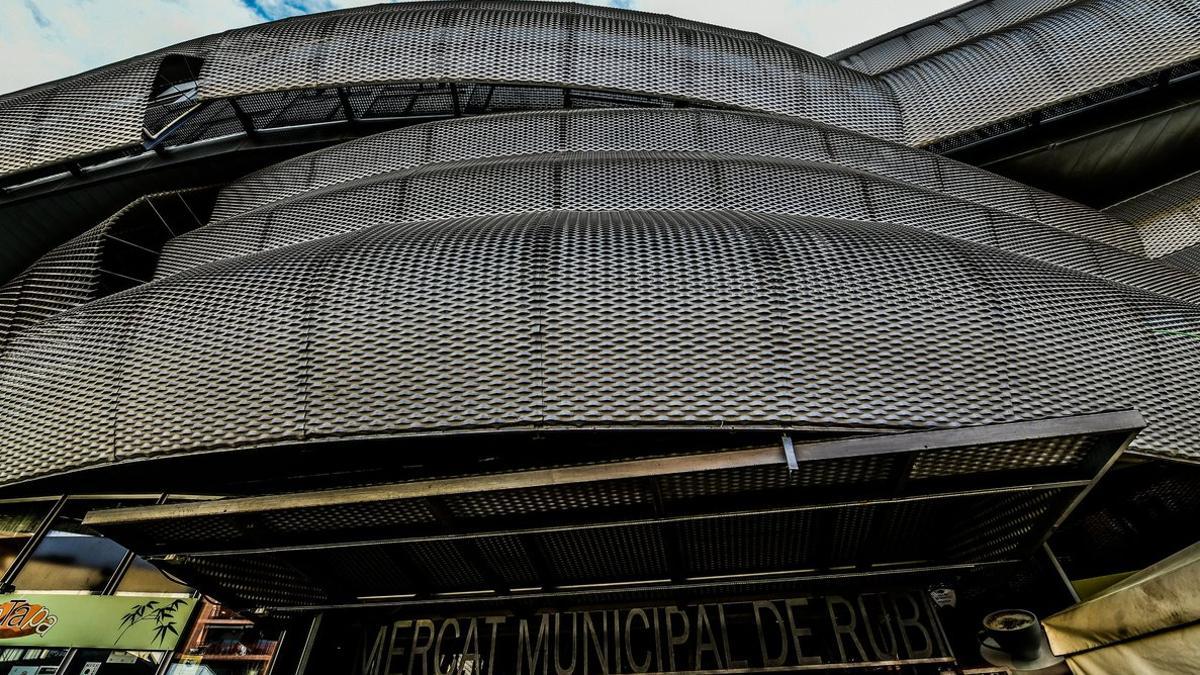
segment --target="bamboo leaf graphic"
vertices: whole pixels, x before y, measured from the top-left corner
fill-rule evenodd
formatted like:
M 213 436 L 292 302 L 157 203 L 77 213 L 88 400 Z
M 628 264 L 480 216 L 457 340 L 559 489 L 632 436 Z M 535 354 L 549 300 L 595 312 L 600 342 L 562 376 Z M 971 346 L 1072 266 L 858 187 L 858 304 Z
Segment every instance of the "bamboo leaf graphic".
M 126 632 L 139 622 L 149 620 L 153 617 L 146 616 L 146 612 L 158 604 L 158 601 L 148 601 L 147 603 L 141 604 L 136 604 L 131 607 L 129 612 L 123 615 L 121 623 L 119 627 L 120 631 L 114 643 L 115 644 L 119 642 Z
M 154 640 L 156 644 L 160 644 L 164 643 L 169 634 L 179 635 L 177 631 L 172 624 L 163 624 L 157 626 L 154 632 L 155 636 Z
M 123 615 L 120 627 L 124 628 L 132 625 L 143 619 L 145 613 L 152 605 L 157 604 L 154 600 L 141 605 L 136 604 L 131 607 L 129 612 Z

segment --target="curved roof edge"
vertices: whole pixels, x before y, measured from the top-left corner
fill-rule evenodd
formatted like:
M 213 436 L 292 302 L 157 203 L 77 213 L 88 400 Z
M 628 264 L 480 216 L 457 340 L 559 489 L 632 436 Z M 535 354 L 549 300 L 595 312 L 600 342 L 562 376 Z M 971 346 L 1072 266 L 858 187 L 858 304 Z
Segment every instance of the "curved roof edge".
M 967 0 L 967 1 L 949 8 L 940 12 L 899 27 L 887 32 L 844 48 L 836 52 L 826 55 L 829 60 L 840 60 L 873 47 L 893 38 L 912 32 L 923 27 L 928 26 L 972 8 L 993 1 L 991 0 Z

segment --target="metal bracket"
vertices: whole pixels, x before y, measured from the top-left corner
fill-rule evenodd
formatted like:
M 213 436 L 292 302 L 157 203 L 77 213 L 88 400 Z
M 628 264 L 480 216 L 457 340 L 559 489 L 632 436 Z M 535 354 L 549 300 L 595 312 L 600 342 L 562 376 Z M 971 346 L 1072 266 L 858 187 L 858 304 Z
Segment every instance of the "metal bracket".
M 789 471 L 799 471 L 798 461 L 793 441 L 789 434 L 782 435 L 782 443 Z

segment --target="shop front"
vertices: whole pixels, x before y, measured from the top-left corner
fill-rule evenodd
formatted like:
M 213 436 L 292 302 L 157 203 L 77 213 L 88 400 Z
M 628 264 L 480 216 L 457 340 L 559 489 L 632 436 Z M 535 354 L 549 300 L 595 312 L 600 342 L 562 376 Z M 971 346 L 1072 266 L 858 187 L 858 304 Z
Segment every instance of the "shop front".
M 163 574 L 145 559 L 80 522 L 90 509 L 166 503 L 161 495 L 88 496 L 11 500 L 0 504 L 3 537 L 0 541 L 0 562 L 4 566 L 0 607 L 0 675 L 266 675 L 281 634 L 277 628 L 260 629 L 240 615 L 229 612 L 190 587 Z
M 422 478 L 314 489 L 213 499 L 169 497 L 88 505 L 74 529 L 118 549 L 145 581 L 133 588 L 114 571 L 91 599 L 101 601 L 128 591 L 146 595 L 151 577 L 162 586 L 152 613 L 181 597 L 178 617 L 192 617 L 166 631 L 171 642 L 131 645 L 152 653 L 141 672 L 177 675 L 315 675 L 675 675 L 804 672 L 942 673 L 979 660 L 975 633 L 984 614 L 1012 606 L 1046 616 L 1071 604 L 1070 591 L 1044 543 L 1118 457 L 1141 423 L 1135 413 L 1113 413 L 1031 423 L 827 439 L 786 437 L 725 448 L 677 446 L 677 452 L 655 454 L 629 444 L 603 462 L 538 465 L 528 456 L 485 474 L 442 473 L 432 460 Z M 99 643 L 73 639 L 57 673 L 76 675 Z M 528 441 L 548 458 L 563 457 L 555 443 L 580 443 L 578 436 Z M 98 675 L 120 672 L 105 657 Z M 220 605 L 190 601 L 201 592 Z

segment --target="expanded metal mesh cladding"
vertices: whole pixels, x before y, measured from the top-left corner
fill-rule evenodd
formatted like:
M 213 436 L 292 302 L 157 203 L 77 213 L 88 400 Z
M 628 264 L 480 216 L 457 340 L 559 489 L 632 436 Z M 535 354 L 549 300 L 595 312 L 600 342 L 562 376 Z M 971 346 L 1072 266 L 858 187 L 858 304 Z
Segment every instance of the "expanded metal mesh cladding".
M 168 243 L 158 270 L 159 278 L 207 262 L 319 238 L 379 223 L 555 209 L 728 209 L 902 223 L 1000 248 L 1184 300 L 1200 299 L 1196 276 L 1148 261 L 1121 248 L 1140 251 L 1140 238 L 1127 222 L 1098 215 L 1094 210 L 930 154 L 811 123 L 774 116 L 712 111 L 609 110 L 530 113 L 433 123 L 376 136 L 284 162 L 231 184 L 218 198 L 213 223 Z
M 904 45 L 870 47 L 846 62 L 882 75 L 862 73 L 758 36 L 654 15 L 558 3 L 442 2 L 390 5 L 301 18 L 235 30 L 0 100 L 0 174 L 127 147 L 173 148 L 213 136 L 320 122 L 352 125 L 376 117 L 453 116 L 333 146 L 255 172 L 221 189 L 210 218 L 198 216 L 181 192 L 143 198 L 52 252 L 0 291 L 0 483 L 125 461 L 235 448 L 486 431 L 607 429 L 899 431 L 1027 421 L 1136 409 L 1149 421 L 1135 448 L 1168 457 L 1199 459 L 1200 283 L 1188 261 L 1190 228 L 1158 205 L 1106 214 L 912 147 L 1200 55 L 1200 31 L 1192 3 L 1181 0 L 985 3 L 904 37 Z M 1003 449 L 981 446 L 910 466 L 917 479 L 958 475 L 994 451 L 996 468 L 1076 462 L 1083 450 L 1066 444 Z M 983 530 L 955 545 L 958 559 L 983 557 Z M 123 227 L 149 234 L 116 254 Z M 77 114 L 59 104 L 91 98 L 100 106 Z
M 993 0 L 973 3 L 963 11 L 948 15 L 932 22 L 924 22 L 913 28 L 883 39 L 874 40 L 865 46 L 855 47 L 831 56 L 844 66 L 869 74 L 877 75 L 1013 26 L 1075 3 L 1079 0 Z
M 1117 204 L 1107 209 L 1108 213 L 1133 224 L 1142 241 L 1147 255 L 1183 269 L 1200 270 L 1195 263 L 1200 256 L 1200 173 L 1193 173 L 1149 192 Z
M 845 57 L 848 67 L 758 35 L 657 15 L 568 3 L 512 2 L 422 2 L 391 4 L 295 18 L 210 36 L 0 99 L 0 177 L 103 153 L 136 152 L 160 142 L 160 130 L 187 140 L 242 132 L 233 104 L 239 103 L 252 122 L 270 128 L 347 119 L 346 102 L 362 116 L 462 112 L 462 100 L 444 85 L 459 82 L 483 99 L 518 93 L 510 104 L 528 109 L 573 104 L 554 88 L 666 99 L 675 104 L 744 109 L 795 116 L 911 145 L 924 145 L 1144 76 L 1200 57 L 1200 0 L 995 0 Z M 200 70 L 186 96 L 152 103 L 152 87 L 172 59 L 191 58 Z M 175 116 L 193 114 L 180 128 L 167 128 Z M 441 84 L 433 98 L 420 89 Z
M 594 213 L 556 212 L 384 225 L 204 266 L 66 312 L 14 335 L 0 365 L 0 446 L 20 449 L 3 468 L 7 480 L 92 464 L 226 447 L 457 430 L 655 425 L 726 428 L 801 425 L 920 428 L 1038 419 L 1137 407 L 1153 423 L 1139 441 L 1146 450 L 1187 456 L 1195 446 L 1194 343 L 1171 329 L 1200 322 L 1200 309 L 912 227 L 733 212 L 608 211 Z

